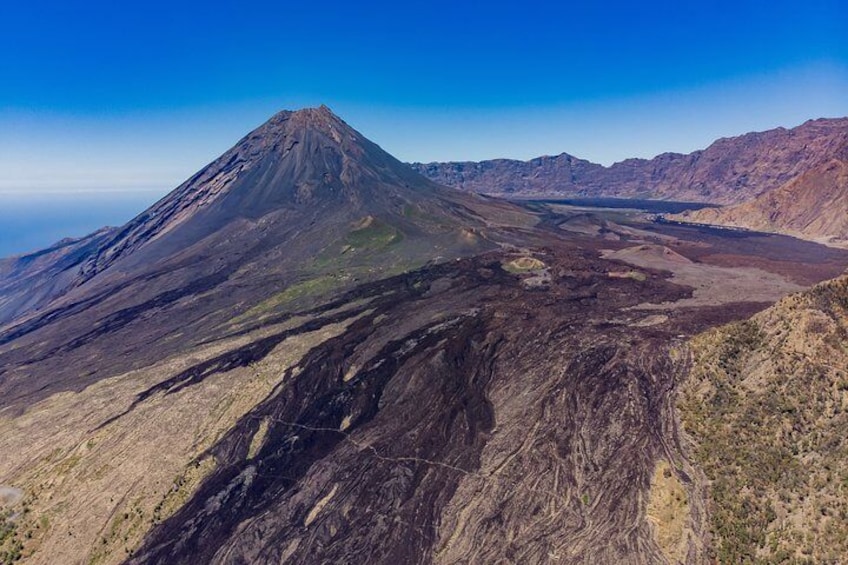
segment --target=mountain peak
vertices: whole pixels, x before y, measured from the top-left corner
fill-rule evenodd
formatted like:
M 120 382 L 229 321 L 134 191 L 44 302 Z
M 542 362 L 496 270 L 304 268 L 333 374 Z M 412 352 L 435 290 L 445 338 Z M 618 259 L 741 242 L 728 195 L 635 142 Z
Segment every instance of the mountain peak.
M 272 116 L 269 121 L 284 121 L 293 117 L 297 117 L 303 119 L 325 119 L 330 118 L 340 120 L 327 105 L 321 104 L 320 106 L 314 107 L 305 107 L 294 110 L 288 109 L 281 110 Z
M 248 138 L 269 135 L 273 136 L 291 134 L 309 130 L 318 131 L 332 136 L 337 143 L 342 135 L 349 136 L 356 133 L 351 127 L 335 114 L 325 104 L 318 107 L 309 107 L 296 110 L 283 110 L 274 115 L 264 124 L 248 135 Z M 354 139 L 358 137 L 353 135 Z
M 325 160 L 327 152 L 337 154 L 330 160 L 336 160 L 341 155 L 348 155 L 357 160 L 367 153 L 384 152 L 360 134 L 335 114 L 325 105 L 294 110 L 283 110 L 274 115 L 270 119 L 248 134 L 227 153 L 222 157 L 226 162 L 236 154 L 239 160 L 254 161 L 261 156 L 275 155 L 289 159 L 296 156 L 302 160 Z
M 317 107 L 305 107 L 294 110 L 283 110 L 277 113 L 274 117 L 282 116 L 288 119 L 295 119 L 304 122 L 320 122 L 329 119 L 340 121 L 340 118 L 334 114 L 330 108 L 323 104 Z

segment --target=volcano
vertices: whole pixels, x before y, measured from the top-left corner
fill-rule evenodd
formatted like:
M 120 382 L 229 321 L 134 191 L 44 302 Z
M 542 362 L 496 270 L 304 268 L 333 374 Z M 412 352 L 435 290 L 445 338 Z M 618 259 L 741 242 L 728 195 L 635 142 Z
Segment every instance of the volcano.
M 181 271 L 180 284 L 214 274 L 269 253 L 275 257 L 264 262 L 265 267 L 272 265 L 279 272 L 290 272 L 294 266 L 325 251 L 327 245 L 348 235 L 363 245 L 346 247 L 352 254 L 341 263 L 354 264 L 353 257 L 382 244 L 396 246 L 397 256 L 409 259 L 437 257 L 419 246 L 426 239 L 431 247 L 452 255 L 457 246 L 474 238 L 462 237 L 462 229 L 475 229 L 482 223 L 474 207 L 488 207 L 482 199 L 465 198 L 420 176 L 347 125 L 325 107 L 281 112 L 238 142 L 235 146 L 122 228 L 104 230 L 81 240 L 61 242 L 49 250 L 0 262 L 4 279 L 0 291 L 0 324 L 32 311 L 42 311 L 59 296 L 70 294 L 66 303 L 90 290 L 132 280 L 151 270 Z

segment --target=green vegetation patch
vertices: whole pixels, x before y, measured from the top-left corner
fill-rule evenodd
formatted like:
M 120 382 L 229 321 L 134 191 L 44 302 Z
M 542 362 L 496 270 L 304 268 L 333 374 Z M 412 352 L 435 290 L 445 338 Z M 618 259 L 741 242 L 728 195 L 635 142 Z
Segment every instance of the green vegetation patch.
M 688 381 L 682 386 L 677 406 L 686 432 L 695 440 L 694 458 L 709 479 L 712 560 L 721 563 L 837 563 L 848 554 L 848 437 L 848 396 L 842 389 L 848 358 L 834 343 L 844 342 L 848 325 L 845 313 L 834 315 L 844 295 L 827 296 L 825 309 L 821 299 L 826 292 L 818 290 L 786 299 L 755 321 L 738 322 L 703 334 L 692 341 L 693 365 Z M 805 328 L 828 312 L 830 324 L 821 324 L 831 335 L 812 335 Z
M 370 216 L 360 223 L 359 227 L 347 235 L 344 240 L 344 245 L 349 246 L 349 251 L 365 250 L 372 251 L 379 250 L 398 243 L 403 240 L 403 234 L 396 228 Z
M 23 500 L 7 504 L 0 502 L 0 565 L 5 565 L 15 563 L 31 555 L 44 531 L 38 531 L 44 518 L 40 521 L 34 519 L 32 508 L 35 498 L 31 495 L 27 495 Z
M 231 321 L 236 324 L 252 317 L 264 314 L 302 299 L 318 297 L 342 285 L 348 278 L 342 275 L 322 275 L 290 286 L 253 307 Z
M 10 509 L 3 509 L 0 513 L 0 564 L 11 564 L 21 559 L 24 546 L 23 542 L 20 538 L 16 521 L 16 514 Z
M 307 266 L 307 271 L 315 275 L 324 274 L 336 274 L 342 270 L 351 271 L 364 267 L 375 268 L 392 261 L 388 252 L 396 250 L 405 239 L 403 232 L 397 228 L 374 217 L 368 216 L 356 224 L 351 231 L 320 252 Z

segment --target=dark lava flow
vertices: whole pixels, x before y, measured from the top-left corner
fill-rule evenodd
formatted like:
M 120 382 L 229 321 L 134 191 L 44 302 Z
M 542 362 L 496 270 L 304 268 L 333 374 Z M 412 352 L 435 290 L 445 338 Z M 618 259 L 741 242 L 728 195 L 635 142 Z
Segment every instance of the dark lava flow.
M 568 248 L 537 252 L 552 274 L 550 286 L 530 289 L 502 269 L 496 253 L 389 279 L 396 292 L 382 294 L 344 333 L 311 350 L 296 373 L 290 370 L 279 388 L 238 423 L 210 452 L 219 464 L 214 473 L 176 514 L 155 527 L 131 563 L 266 562 L 287 558 L 293 562 L 361 562 L 428 563 L 445 548 L 438 526 L 451 520 L 451 502 L 463 480 L 490 481 L 513 493 L 491 503 L 504 509 L 482 519 L 508 523 L 519 518 L 506 509 L 518 504 L 532 515 L 543 499 L 515 476 L 497 475 L 480 460 L 487 443 L 498 433 L 525 434 L 531 422 L 548 419 L 539 450 L 553 457 L 539 466 L 527 461 L 509 473 L 523 477 L 554 472 L 575 494 L 565 501 L 558 527 L 570 532 L 584 559 L 641 555 L 647 563 L 659 555 L 639 506 L 656 459 L 677 440 L 662 435 L 665 401 L 680 369 L 666 354 L 673 337 L 658 329 L 629 327 L 609 320 L 622 317 L 621 309 L 645 301 L 674 300 L 689 293 L 655 273 L 645 282 L 606 277 L 608 263 L 592 258 L 590 253 Z M 528 406 L 528 422 L 517 421 L 500 399 L 504 387 L 517 387 L 540 397 Z M 230 354 L 244 364 L 258 360 L 271 349 L 249 345 Z M 263 447 L 250 459 L 247 449 L 262 420 L 269 424 Z M 189 386 L 209 371 L 200 365 L 165 386 Z M 525 548 L 552 551 L 559 536 L 552 530 Z M 332 491 L 333 495 L 318 512 L 314 502 Z M 516 542 L 514 559 L 520 559 L 521 546 Z M 282 342 L 282 334 L 267 339 Z

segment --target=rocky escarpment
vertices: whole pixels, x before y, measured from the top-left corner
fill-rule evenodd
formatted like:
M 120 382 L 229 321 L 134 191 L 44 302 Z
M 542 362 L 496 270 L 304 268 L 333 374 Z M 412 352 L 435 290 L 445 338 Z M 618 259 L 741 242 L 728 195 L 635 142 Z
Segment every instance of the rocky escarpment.
M 692 211 L 669 217 L 677 220 L 745 228 L 770 232 L 776 232 L 838 245 L 848 245 L 848 162 L 834 159 L 816 167 L 783 185 L 749 202 L 733 206 Z
M 476 162 L 416 163 L 410 165 L 421 174 L 441 184 L 464 190 L 498 195 L 513 196 L 549 194 L 580 195 L 591 189 L 585 185 L 585 180 L 603 173 L 604 167 L 565 153 L 555 156 L 543 156 L 527 161 L 522 161 L 507 159 L 498 159 Z
M 479 162 L 413 163 L 413 168 L 434 181 L 468 191 L 519 197 L 594 197 L 649 198 L 722 204 L 734 204 L 755 198 L 834 158 L 848 159 L 848 118 L 811 120 L 793 129 L 780 128 L 718 140 L 707 148 L 688 154 L 666 153 L 651 159 L 630 159 L 605 167 L 566 154 L 523 161 L 503 159 Z

